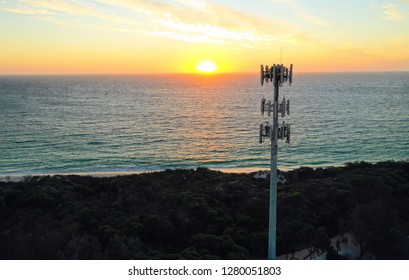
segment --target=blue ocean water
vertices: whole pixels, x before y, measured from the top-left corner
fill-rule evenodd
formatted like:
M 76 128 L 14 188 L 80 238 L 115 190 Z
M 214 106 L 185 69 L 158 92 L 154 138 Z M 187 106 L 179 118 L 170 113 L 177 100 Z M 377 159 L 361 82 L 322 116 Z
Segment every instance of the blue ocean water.
M 194 168 L 200 166 L 218 169 L 263 169 L 269 167 L 269 143 L 258 144 L 259 124 L 269 119 L 260 115 L 260 103 L 263 96 L 271 99 L 273 89 L 271 83 L 260 87 L 258 75 L 224 75 L 147 75 L 123 76 L 0 76 L 0 175 L 41 174 L 92 172 L 147 171 L 171 168 Z M 295 74 L 293 84 L 280 87 L 280 96 L 291 100 L 291 113 L 283 119 L 292 125 L 291 144 L 279 144 L 279 169 L 300 166 L 320 166 L 341 165 L 346 162 L 361 161 L 405 160 L 409 158 L 409 73 L 369 73 Z

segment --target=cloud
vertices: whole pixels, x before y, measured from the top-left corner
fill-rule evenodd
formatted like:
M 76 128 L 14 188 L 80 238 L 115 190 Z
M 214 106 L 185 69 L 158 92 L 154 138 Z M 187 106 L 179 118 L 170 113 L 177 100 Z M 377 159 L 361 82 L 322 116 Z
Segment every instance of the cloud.
M 53 11 L 63 11 L 71 13 L 90 15 L 94 12 L 91 10 L 79 4 L 72 2 L 60 0 L 52 0 L 54 1 L 46 0 L 20 0 L 21 3 L 25 5 L 29 5 L 35 7 L 46 9 Z
M 253 44 L 274 39 L 271 33 L 271 25 L 275 25 L 284 31 L 289 29 L 284 24 L 271 19 L 262 18 L 235 10 L 224 6 L 196 0 L 177 0 L 165 3 L 159 1 L 123 0 L 114 2 L 128 9 L 142 11 L 150 16 L 150 26 L 145 28 L 145 32 L 159 36 L 192 42 L 207 42 L 226 43 L 239 42 Z M 100 0 L 106 3 L 112 3 L 114 0 Z M 279 33 L 275 31 L 275 35 Z
M 163 29 L 169 33 L 177 34 L 176 38 L 186 38 L 181 34 L 192 36 L 195 38 L 206 38 L 204 41 L 198 40 L 198 42 L 206 42 L 210 39 L 218 43 L 230 44 L 231 43 L 242 46 L 251 47 L 259 46 L 267 42 L 274 42 L 280 40 L 292 43 L 297 43 L 297 36 L 288 36 L 287 32 L 291 34 L 296 33 L 291 25 L 271 18 L 262 17 L 243 12 L 221 5 L 192 0 L 176 0 L 179 5 L 162 7 L 154 13 L 159 20 L 154 21 L 159 24 L 152 27 L 157 31 Z M 274 31 L 270 26 L 275 26 Z M 304 38 L 300 35 L 299 38 Z
M 383 15 L 382 13 L 381 18 L 383 18 L 389 20 L 395 21 L 403 19 L 403 15 L 402 14 L 394 4 L 390 4 L 382 6 L 383 10 Z
M 329 25 L 328 23 L 321 19 L 316 16 L 312 15 L 310 11 L 302 6 L 294 0 L 267 0 L 270 2 L 279 5 L 283 5 L 288 7 L 290 11 L 292 11 L 296 17 L 301 18 L 310 23 L 316 25 L 323 27 L 328 27 Z
M 39 20 L 47 20 L 59 24 L 62 22 L 66 22 L 70 21 L 78 23 L 80 19 L 84 24 L 89 26 L 91 21 L 96 19 L 98 20 L 110 22 L 129 22 L 125 18 L 105 11 L 101 9 L 97 9 L 91 6 L 85 0 L 84 3 L 76 3 L 80 1 L 46 0 L 17 0 L 15 4 L 1 3 L 0 10 L 8 12 L 30 15 Z
M 189 42 L 202 42 L 220 44 L 233 44 L 239 46 L 253 47 L 264 43 L 280 40 L 296 43 L 298 36 L 288 24 L 274 19 L 262 17 L 233 9 L 222 5 L 196 0 L 173 0 L 169 1 L 155 0 L 97 0 L 91 1 L 69 0 L 18 0 L 11 4 L 0 4 L 0 10 L 28 15 L 40 20 L 44 20 L 58 24 L 100 28 L 145 34 Z M 317 24 L 323 24 L 320 20 L 311 16 L 305 15 L 306 19 Z M 275 31 L 271 31 L 271 26 L 276 26 Z M 288 37 L 287 33 L 294 34 Z
M 355 58 L 353 59 L 364 58 L 375 58 L 378 56 L 377 55 L 370 51 L 369 51 L 365 48 L 361 48 L 354 46 L 347 46 L 343 48 L 339 48 L 335 49 L 338 54 L 338 56 L 346 57 L 350 59 Z
M 211 38 L 205 35 L 198 35 L 182 33 L 173 32 L 161 31 L 148 31 L 150 32 L 145 32 L 148 34 L 166 38 L 183 41 L 187 42 L 191 42 L 195 43 L 199 42 L 206 43 L 211 43 L 222 44 L 225 42 L 224 41 Z
M 228 28 L 200 23 L 196 24 L 181 22 L 177 22 L 170 20 L 157 20 L 162 25 L 168 27 L 172 30 L 179 32 L 190 34 L 198 34 L 202 35 L 206 37 L 211 37 L 216 38 L 221 42 L 222 40 L 245 41 L 251 42 L 255 42 L 263 39 L 258 37 L 254 33 L 250 32 L 229 30 Z
M 12 13 L 22 14 L 31 15 L 50 15 L 55 14 L 51 11 L 42 9 L 29 8 L 21 6 L 16 6 L 18 7 L 10 8 L 6 8 L 0 9 L 1 10 Z
M 325 22 L 317 17 L 310 15 L 302 13 L 297 13 L 300 17 L 313 24 L 318 25 L 324 27 L 328 27 L 329 25 Z

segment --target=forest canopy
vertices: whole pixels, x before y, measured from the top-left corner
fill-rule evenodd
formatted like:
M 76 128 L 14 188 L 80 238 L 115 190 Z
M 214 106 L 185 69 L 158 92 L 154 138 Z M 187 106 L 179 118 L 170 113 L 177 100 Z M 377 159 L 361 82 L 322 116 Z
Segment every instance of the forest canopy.
M 175 170 L 105 178 L 87 176 L 61 175 L 25 178 L 22 182 L 0 182 L 0 259 L 267 259 L 269 192 L 269 179 L 254 178 L 254 174 L 240 174 L 224 173 L 203 168 L 195 170 Z M 360 256 L 381 259 L 409 259 L 409 162 L 382 162 L 374 164 L 363 162 L 349 163 L 342 167 L 316 168 L 303 167 L 287 172 L 280 172 L 287 181 L 278 187 L 277 255 L 290 255 L 297 251 L 307 248 L 326 252 L 327 258 L 342 258 L 330 243 L 329 238 L 348 232 L 353 235 L 360 248 Z

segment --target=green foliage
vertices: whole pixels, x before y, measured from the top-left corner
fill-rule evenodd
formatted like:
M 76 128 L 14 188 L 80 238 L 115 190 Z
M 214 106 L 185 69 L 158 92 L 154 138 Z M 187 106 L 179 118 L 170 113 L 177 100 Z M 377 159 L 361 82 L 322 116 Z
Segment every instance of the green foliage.
M 96 178 L 88 176 L 58 176 L 30 177 L 21 182 L 0 182 L 0 259 L 265 259 L 267 254 L 269 194 L 269 180 L 255 179 L 252 174 L 227 174 L 202 168 L 195 170 L 166 170 L 162 172 L 107 178 Z M 327 252 L 327 259 L 342 259 L 330 244 L 330 237 L 347 232 L 351 233 L 360 244 L 362 257 L 372 256 L 381 259 L 408 259 L 409 207 L 409 162 L 388 162 L 373 164 L 360 162 L 346 164 L 346 166 L 314 169 L 305 167 L 287 172 L 281 172 L 288 182 L 278 187 L 277 253 L 290 255 L 298 250 L 307 248 L 311 251 Z

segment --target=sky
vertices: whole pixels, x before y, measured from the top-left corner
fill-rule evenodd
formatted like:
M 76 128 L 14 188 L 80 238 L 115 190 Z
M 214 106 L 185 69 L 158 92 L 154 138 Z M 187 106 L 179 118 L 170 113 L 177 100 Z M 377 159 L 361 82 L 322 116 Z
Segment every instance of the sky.
M 0 74 L 114 74 L 137 73 L 195 73 L 200 63 L 207 60 L 215 64 L 218 72 L 258 72 L 260 63 L 270 65 L 274 63 L 293 64 L 296 72 L 391 71 L 409 71 L 409 0 L 245 0 L 221 0 L 217 1 L 185 0 L 24 0 L 8 1 L 0 0 Z

